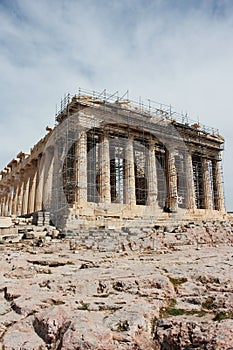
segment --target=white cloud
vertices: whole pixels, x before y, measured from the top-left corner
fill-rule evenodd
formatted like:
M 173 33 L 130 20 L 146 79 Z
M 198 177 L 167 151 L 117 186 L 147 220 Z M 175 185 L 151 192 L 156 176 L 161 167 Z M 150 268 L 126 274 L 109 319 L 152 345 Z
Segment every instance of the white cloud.
M 225 182 L 228 208 L 233 210 L 233 185 L 232 180 L 233 168 L 231 152 L 233 148 L 231 106 L 231 89 L 233 78 L 232 64 L 233 60 L 233 9 L 231 1 L 170 1 L 166 0 L 160 1 L 127 0 L 123 1 L 91 0 L 68 1 L 56 0 L 14 0 L 4 0 L 0 6 L 0 21 L 1 25 L 0 38 L 1 51 L 0 56 L 0 104 L 1 108 L 0 123 L 0 165 L 1 169 L 21 148 L 27 150 L 43 136 L 45 125 L 54 123 L 55 106 L 66 92 L 75 93 L 78 87 L 102 91 L 105 87 L 111 91 L 119 90 L 123 94 L 129 87 L 131 96 L 134 100 L 138 95 L 176 106 L 194 118 L 199 118 L 200 122 L 220 129 L 226 140 L 226 151 L 224 157 Z

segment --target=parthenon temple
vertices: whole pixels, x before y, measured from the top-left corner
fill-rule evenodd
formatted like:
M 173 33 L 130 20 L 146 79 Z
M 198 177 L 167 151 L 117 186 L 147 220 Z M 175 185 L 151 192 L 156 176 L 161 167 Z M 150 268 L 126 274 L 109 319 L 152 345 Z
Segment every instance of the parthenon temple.
M 164 216 L 176 215 L 194 217 L 200 216 L 221 217 L 225 212 L 221 160 L 224 142 L 218 131 L 191 120 L 185 115 L 173 112 L 171 107 L 147 100 L 147 104 L 141 102 L 135 103 L 129 100 L 127 95 L 120 98 L 117 94 L 97 93 L 80 90 L 75 96 L 68 95 L 62 100 L 60 109 L 57 113 L 55 126 L 46 128 L 47 134 L 27 153 L 21 151 L 0 173 L 0 216 L 39 216 L 45 213 L 50 216 L 51 222 L 58 227 L 101 226 L 122 223 L 126 220 L 145 218 L 155 222 Z

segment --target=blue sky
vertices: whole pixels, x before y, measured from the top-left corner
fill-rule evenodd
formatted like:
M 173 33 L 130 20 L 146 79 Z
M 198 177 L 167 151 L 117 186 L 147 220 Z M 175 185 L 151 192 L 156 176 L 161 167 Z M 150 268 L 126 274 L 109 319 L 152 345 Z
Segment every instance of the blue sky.
M 47 125 L 53 125 L 56 106 L 65 93 L 75 93 L 79 86 L 86 89 L 101 91 L 106 88 L 110 92 L 118 90 L 122 94 L 129 88 L 131 98 L 136 100 L 140 96 L 145 99 L 149 98 L 172 105 L 179 111 L 187 112 L 192 119 L 198 119 L 202 123 L 218 128 L 226 140 L 226 149 L 224 155 L 224 182 L 228 209 L 233 211 L 233 169 L 232 158 L 233 140 L 232 133 L 233 121 L 232 116 L 233 52 L 233 1 L 209 0 L 200 1 L 174 0 L 123 0 L 114 1 L 102 0 L 0 0 L 0 168 L 2 168 L 22 149 L 27 151 L 43 136 Z

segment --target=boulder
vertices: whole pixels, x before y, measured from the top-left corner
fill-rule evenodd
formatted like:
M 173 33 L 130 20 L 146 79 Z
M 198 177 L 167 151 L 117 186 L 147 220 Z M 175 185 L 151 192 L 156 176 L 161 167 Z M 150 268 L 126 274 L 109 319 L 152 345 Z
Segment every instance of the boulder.
M 12 219 L 9 217 L 0 217 L 0 228 L 8 228 L 13 226 Z

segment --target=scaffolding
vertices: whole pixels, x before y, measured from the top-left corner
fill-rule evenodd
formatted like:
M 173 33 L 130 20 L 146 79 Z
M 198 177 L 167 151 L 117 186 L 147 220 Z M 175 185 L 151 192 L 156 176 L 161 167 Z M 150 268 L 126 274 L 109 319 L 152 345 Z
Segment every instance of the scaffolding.
M 128 91 L 121 95 L 117 92 L 110 94 L 105 90 L 101 92 L 92 92 L 79 89 L 78 94 L 65 96 L 56 112 L 56 125 L 54 129 L 48 128 L 49 133 L 32 148 L 30 154 L 20 153 L 5 168 L 1 173 L 0 190 L 1 215 L 27 215 L 40 211 L 50 211 L 53 223 L 59 227 L 63 227 L 71 212 L 79 219 L 83 215 L 94 220 L 105 215 L 125 218 L 134 212 L 135 217 L 153 215 L 154 211 L 151 209 L 155 203 L 162 212 L 170 212 L 189 209 L 211 210 L 224 211 L 224 200 L 222 178 L 221 158 L 224 142 L 217 129 L 207 127 L 191 119 L 185 114 L 175 112 L 172 107 L 149 99 L 144 102 L 140 97 L 139 102 L 130 101 Z
M 209 186 L 211 199 L 211 209 L 219 210 L 219 205 L 216 200 L 218 191 L 216 181 L 216 161 L 219 161 L 219 155 L 223 148 L 223 140 L 219 134 L 218 129 L 211 128 L 196 122 L 185 115 L 173 111 L 172 107 L 149 99 L 145 103 L 140 99 L 138 103 L 129 100 L 129 91 L 119 97 L 118 91 L 110 95 L 104 89 L 101 93 L 83 90 L 79 89 L 78 93 L 72 96 L 68 94 L 61 102 L 61 107 L 56 113 L 56 126 L 54 135 L 56 148 L 56 158 L 53 183 L 53 206 L 52 210 L 56 217 L 60 212 L 64 217 L 64 212 L 77 205 L 77 172 L 78 142 L 82 129 L 87 133 L 86 147 L 87 157 L 87 202 L 95 204 L 100 203 L 101 191 L 101 149 L 103 133 L 107 133 L 109 140 L 110 184 L 110 191 L 111 203 L 127 205 L 126 184 L 127 163 L 125 153 L 129 136 L 134 134 L 133 149 L 136 205 L 146 206 L 148 202 L 148 153 L 150 140 L 156 140 L 155 150 L 158 206 L 162 209 L 166 208 L 167 204 L 169 181 L 166 171 L 168 154 L 172 152 L 174 148 L 179 149 L 174 158 L 175 162 L 177 183 L 177 206 L 182 209 L 186 208 L 186 197 L 188 189 L 185 160 L 192 146 L 192 161 L 196 208 L 201 209 L 206 208 L 206 201 L 205 188 Z M 204 178 L 205 170 L 203 165 L 206 158 L 209 176 Z

